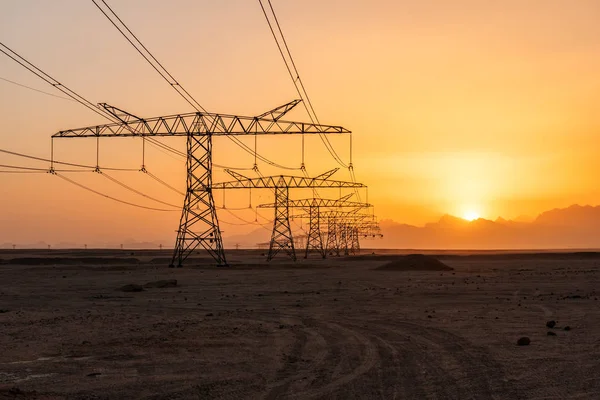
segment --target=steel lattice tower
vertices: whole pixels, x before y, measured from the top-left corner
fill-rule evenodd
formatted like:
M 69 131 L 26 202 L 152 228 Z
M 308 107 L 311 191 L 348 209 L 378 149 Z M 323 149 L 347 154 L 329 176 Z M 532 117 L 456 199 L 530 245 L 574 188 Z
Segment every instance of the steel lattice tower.
M 267 260 L 271 261 L 282 249 L 296 262 L 296 255 L 289 217 L 289 190 L 283 177 L 279 177 L 275 191 L 275 216 Z
M 321 230 L 320 223 L 320 216 L 318 204 L 317 199 L 313 199 L 313 201 L 309 209 L 309 232 L 307 237 L 307 241 L 305 254 L 305 258 L 308 258 L 309 253 L 311 250 L 315 250 L 324 258 L 326 257 Z
M 337 232 L 338 234 L 338 229 L 337 225 L 336 218 L 330 216 L 327 220 L 327 239 L 325 247 L 325 251 L 331 250 L 334 251 L 337 256 L 340 256 L 340 246 L 338 237 Z
M 360 252 L 360 246 L 359 239 L 358 228 L 353 226 L 350 230 L 351 234 L 351 243 L 350 250 L 352 254 L 355 254 Z
M 219 266 L 226 265 L 222 240 L 212 190 L 212 134 L 198 135 L 188 134 L 187 139 L 187 189 L 184 202 L 172 260 L 170 266 L 176 266 L 181 267 L 183 262 L 198 246 L 202 246 L 215 260 Z

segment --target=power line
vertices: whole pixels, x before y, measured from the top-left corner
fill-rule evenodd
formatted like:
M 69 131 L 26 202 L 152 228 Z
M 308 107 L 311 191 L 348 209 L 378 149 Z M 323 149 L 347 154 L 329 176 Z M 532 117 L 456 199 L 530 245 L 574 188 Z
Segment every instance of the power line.
M 0 42 L 0 51 L 8 57 L 50 85 L 63 93 L 73 100 L 79 103 L 90 110 L 114 123 L 119 123 L 122 122 L 106 110 L 98 105 L 94 104 L 85 98 L 64 85 L 11 49 L 3 43 Z M 159 147 L 177 154 L 185 155 L 177 150 L 167 145 L 160 142 L 154 138 L 148 138 L 149 141 Z M 134 133 L 139 133 L 133 131 L 127 124 L 124 128 Z
M 30 90 L 50 96 L 65 100 L 71 101 L 75 101 L 71 99 L 47 92 L 38 89 L 25 85 L 19 83 L 2 77 L 0 77 L 0 80 L 25 88 Z
M 27 174 L 44 173 L 48 173 L 48 171 L 47 170 L 43 171 L 38 171 L 20 170 L 0 170 L 0 173 L 9 174 Z
M 251 207 L 225 207 L 227 206 L 220 207 L 216 206 L 215 208 L 218 210 L 225 210 L 238 211 L 253 210 L 253 208 Z
M 229 225 L 238 226 L 247 226 L 251 224 L 245 223 L 235 223 L 231 222 L 221 219 L 219 219 L 219 222 Z
M 185 193 L 175 188 L 159 178 L 155 175 L 150 172 L 146 169 L 145 169 L 141 172 L 143 172 L 151 178 L 153 179 L 164 186 L 177 193 L 185 197 Z
M 305 88 L 288 46 L 280 25 L 276 14 L 270 0 L 268 0 L 268 3 L 280 34 L 282 39 L 289 58 L 292 64 L 293 68 L 296 73 L 296 80 L 299 82 L 303 92 L 304 92 L 306 99 L 305 104 L 306 106 L 306 102 L 310 108 L 315 119 L 319 123 L 320 123 L 311 101 Z
M 258 0 L 273 37 L 297 92 L 303 101 L 303 104 L 312 122 L 320 123 L 301 78 L 292 56 L 272 5 L 270 0 L 268 0 L 269 5 L 285 48 L 292 65 L 290 66 L 286 57 L 285 56 L 281 45 L 262 2 L 262 0 Z M 348 165 L 344 163 L 329 140 L 326 135 L 318 134 L 330 154 L 338 164 L 347 169 Z
M 2 168 L 7 168 L 15 170 L 20 170 L 36 172 L 46 172 L 46 173 L 50 172 L 50 169 L 46 168 L 39 168 L 26 166 L 22 166 L 8 165 L 0 164 L 1 169 Z M 63 170 L 60 172 L 87 172 L 89 171 L 75 170 Z
M 110 12 L 129 33 L 142 48 L 147 53 L 145 54 L 133 42 L 119 26 L 114 21 L 100 6 L 95 0 L 91 0 L 94 4 L 126 39 L 139 53 L 167 82 L 175 90 L 194 108 L 198 111 L 202 110 L 203 112 L 208 113 L 176 80 L 153 55 L 143 44 L 137 37 L 104 0 L 101 0 L 103 4 L 107 7 Z M 149 57 L 157 64 L 155 64 L 147 57 Z
M 100 171 L 100 174 L 111 181 L 128 190 L 134 193 L 151 200 L 162 204 L 165 205 L 176 208 L 180 208 L 178 206 L 162 201 L 146 194 L 137 190 L 122 182 L 114 178 L 107 174 Z
M 236 214 L 225 208 L 222 209 L 226 211 L 229 213 L 229 214 L 241 221 L 247 225 L 252 225 L 259 226 L 268 231 L 270 231 L 272 230 L 264 226 L 267 224 L 262 224 L 258 222 L 254 222 L 248 221 L 236 215 Z
M 18 54 L 8 47 L 4 43 L 0 42 L 0 52 L 4 54 L 11 59 L 32 73 L 70 98 L 76 101 L 97 114 L 106 117 L 106 115 L 98 107 L 67 87 L 63 85 L 58 81 Z M 110 120 L 114 122 L 114 118 Z
M 0 152 L 3 153 L 34 160 L 70 166 L 82 168 L 87 168 L 93 170 L 100 168 L 104 170 L 119 171 L 137 171 L 137 169 L 116 168 L 110 167 L 101 167 L 82 164 L 72 163 L 54 160 L 47 159 L 41 157 L 33 156 L 4 149 L 0 149 Z
M 149 207 L 133 203 L 122 200 L 105 194 L 90 188 L 84 185 L 74 181 L 59 173 L 56 173 L 55 175 L 70 183 L 79 187 L 83 189 L 112 200 L 120 203 L 140 208 L 145 209 L 164 212 L 178 211 L 180 210 L 164 209 Z
M 269 223 L 271 223 L 273 220 L 269 218 L 265 217 L 260 213 L 259 214 L 258 209 L 255 209 L 256 213 L 257 216 L 262 218 Z
M 91 0 L 94 4 L 111 23 L 121 34 L 135 49 L 180 96 L 198 112 L 202 112 L 209 114 L 207 110 L 199 104 L 197 100 L 178 82 L 147 48 L 116 13 L 107 3 L 105 0 L 100 0 L 108 10 L 120 24 L 122 28 L 117 24 L 113 18 L 100 6 L 96 0 Z M 226 136 L 232 141 L 250 154 L 255 155 L 264 162 L 277 167 L 285 169 L 296 169 L 291 167 L 287 167 L 274 162 L 255 152 L 237 138 L 230 136 Z M 126 30 L 131 37 L 127 35 Z
M 275 22 L 291 64 L 291 68 L 283 52 L 281 45 L 261 0 L 258 0 L 271 32 L 294 85 L 312 122 L 320 123 L 307 91 L 300 76 L 292 55 L 272 4 L 271 0 L 267 0 Z M 319 134 L 321 140 L 334 160 L 344 168 L 348 168 L 352 182 L 356 184 L 356 179 L 352 162 L 352 137 L 350 137 L 350 164 L 345 164 L 326 135 Z M 354 189 L 359 201 L 361 201 L 361 197 L 357 188 Z M 318 197 L 316 190 L 314 190 L 315 197 Z M 303 151 L 303 165 L 304 163 L 304 149 Z

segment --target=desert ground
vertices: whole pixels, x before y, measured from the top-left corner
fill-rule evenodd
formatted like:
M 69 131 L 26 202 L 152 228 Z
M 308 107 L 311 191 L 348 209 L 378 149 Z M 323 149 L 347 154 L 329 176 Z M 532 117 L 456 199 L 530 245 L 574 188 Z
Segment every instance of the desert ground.
M 267 265 L 259 251 L 227 251 L 231 268 L 214 268 L 204 259 L 191 260 L 192 267 L 168 269 L 169 251 L 27 250 L 0 250 L 0 399 L 435 399 L 600 399 L 600 253 L 464 253 L 440 252 L 431 255 L 454 270 L 435 269 L 435 263 L 402 263 L 403 258 L 391 252 L 365 250 L 358 256 L 301 259 L 295 264 L 283 258 Z M 122 286 L 176 278 L 176 287 L 146 287 L 140 292 L 122 291 Z M 531 338 L 528 346 L 517 346 L 517 340 L 525 336 Z M 545 326 L 549 320 L 557 321 L 553 329 Z M 391 268 L 377 269 L 391 263 Z

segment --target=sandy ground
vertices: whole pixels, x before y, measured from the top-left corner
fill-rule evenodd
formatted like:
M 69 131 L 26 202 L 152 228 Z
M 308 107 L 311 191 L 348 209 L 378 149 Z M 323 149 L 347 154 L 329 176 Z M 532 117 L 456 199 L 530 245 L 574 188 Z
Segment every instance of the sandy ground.
M 262 266 L 257 253 L 229 252 L 233 267 L 227 270 L 208 267 L 169 269 L 155 259 L 168 253 L 142 252 L 18 253 L 7 251 L 0 253 L 0 363 L 0 398 L 83 399 L 149 398 L 164 399 L 590 399 L 600 399 L 600 254 L 440 256 L 455 271 L 373 271 L 390 260 L 390 256 L 302 261 L 295 265 L 282 261 Z M 18 257 L 76 257 L 84 256 L 110 257 L 105 262 L 91 259 L 53 265 L 18 265 L 8 260 Z M 128 283 L 142 284 L 161 279 L 178 279 L 178 288 L 149 288 L 135 294 L 115 290 Z M 547 320 L 557 320 L 556 336 L 548 336 Z M 520 336 L 530 337 L 531 345 L 520 347 L 515 344 Z

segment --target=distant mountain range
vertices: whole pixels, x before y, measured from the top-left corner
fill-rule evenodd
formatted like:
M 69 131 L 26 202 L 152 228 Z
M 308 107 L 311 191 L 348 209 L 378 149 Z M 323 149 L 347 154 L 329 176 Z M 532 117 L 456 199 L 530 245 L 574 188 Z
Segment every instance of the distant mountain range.
M 384 239 L 364 241 L 364 247 L 386 248 L 447 249 L 557 249 L 576 248 L 583 249 L 600 248 L 600 206 L 587 206 L 573 205 L 567 208 L 555 209 L 544 212 L 532 220 L 522 217 L 512 220 L 499 218 L 494 221 L 481 218 L 473 221 L 469 221 L 449 215 L 442 216 L 439 221 L 420 227 L 398 223 L 390 220 L 381 221 L 381 227 L 384 235 Z
M 510 221 L 500 217 L 494 221 L 481 218 L 473 221 L 469 221 L 450 215 L 444 215 L 436 222 L 429 223 L 421 227 L 399 223 L 392 220 L 380 220 L 383 238 L 361 238 L 361 245 L 365 248 L 434 249 L 567 249 L 600 249 L 600 206 L 588 206 L 573 205 L 567 208 L 558 208 L 544 212 L 534 218 L 520 217 Z M 266 229 L 259 228 L 247 234 L 223 236 L 225 248 L 233 248 L 238 245 L 242 248 L 256 248 L 257 243 L 269 242 L 270 232 Z M 165 250 L 173 245 L 173 239 L 160 242 L 146 242 L 130 239 L 122 241 L 125 249 L 157 249 L 163 243 Z M 84 244 L 66 243 L 53 244 L 51 248 L 82 248 Z M 47 248 L 45 241 L 29 244 L 19 244 L 17 248 Z M 103 243 L 89 246 L 100 248 L 118 248 L 121 244 L 113 243 Z M 0 244 L 0 248 L 11 249 L 12 243 Z M 304 232 L 298 231 L 293 234 L 300 234 Z

